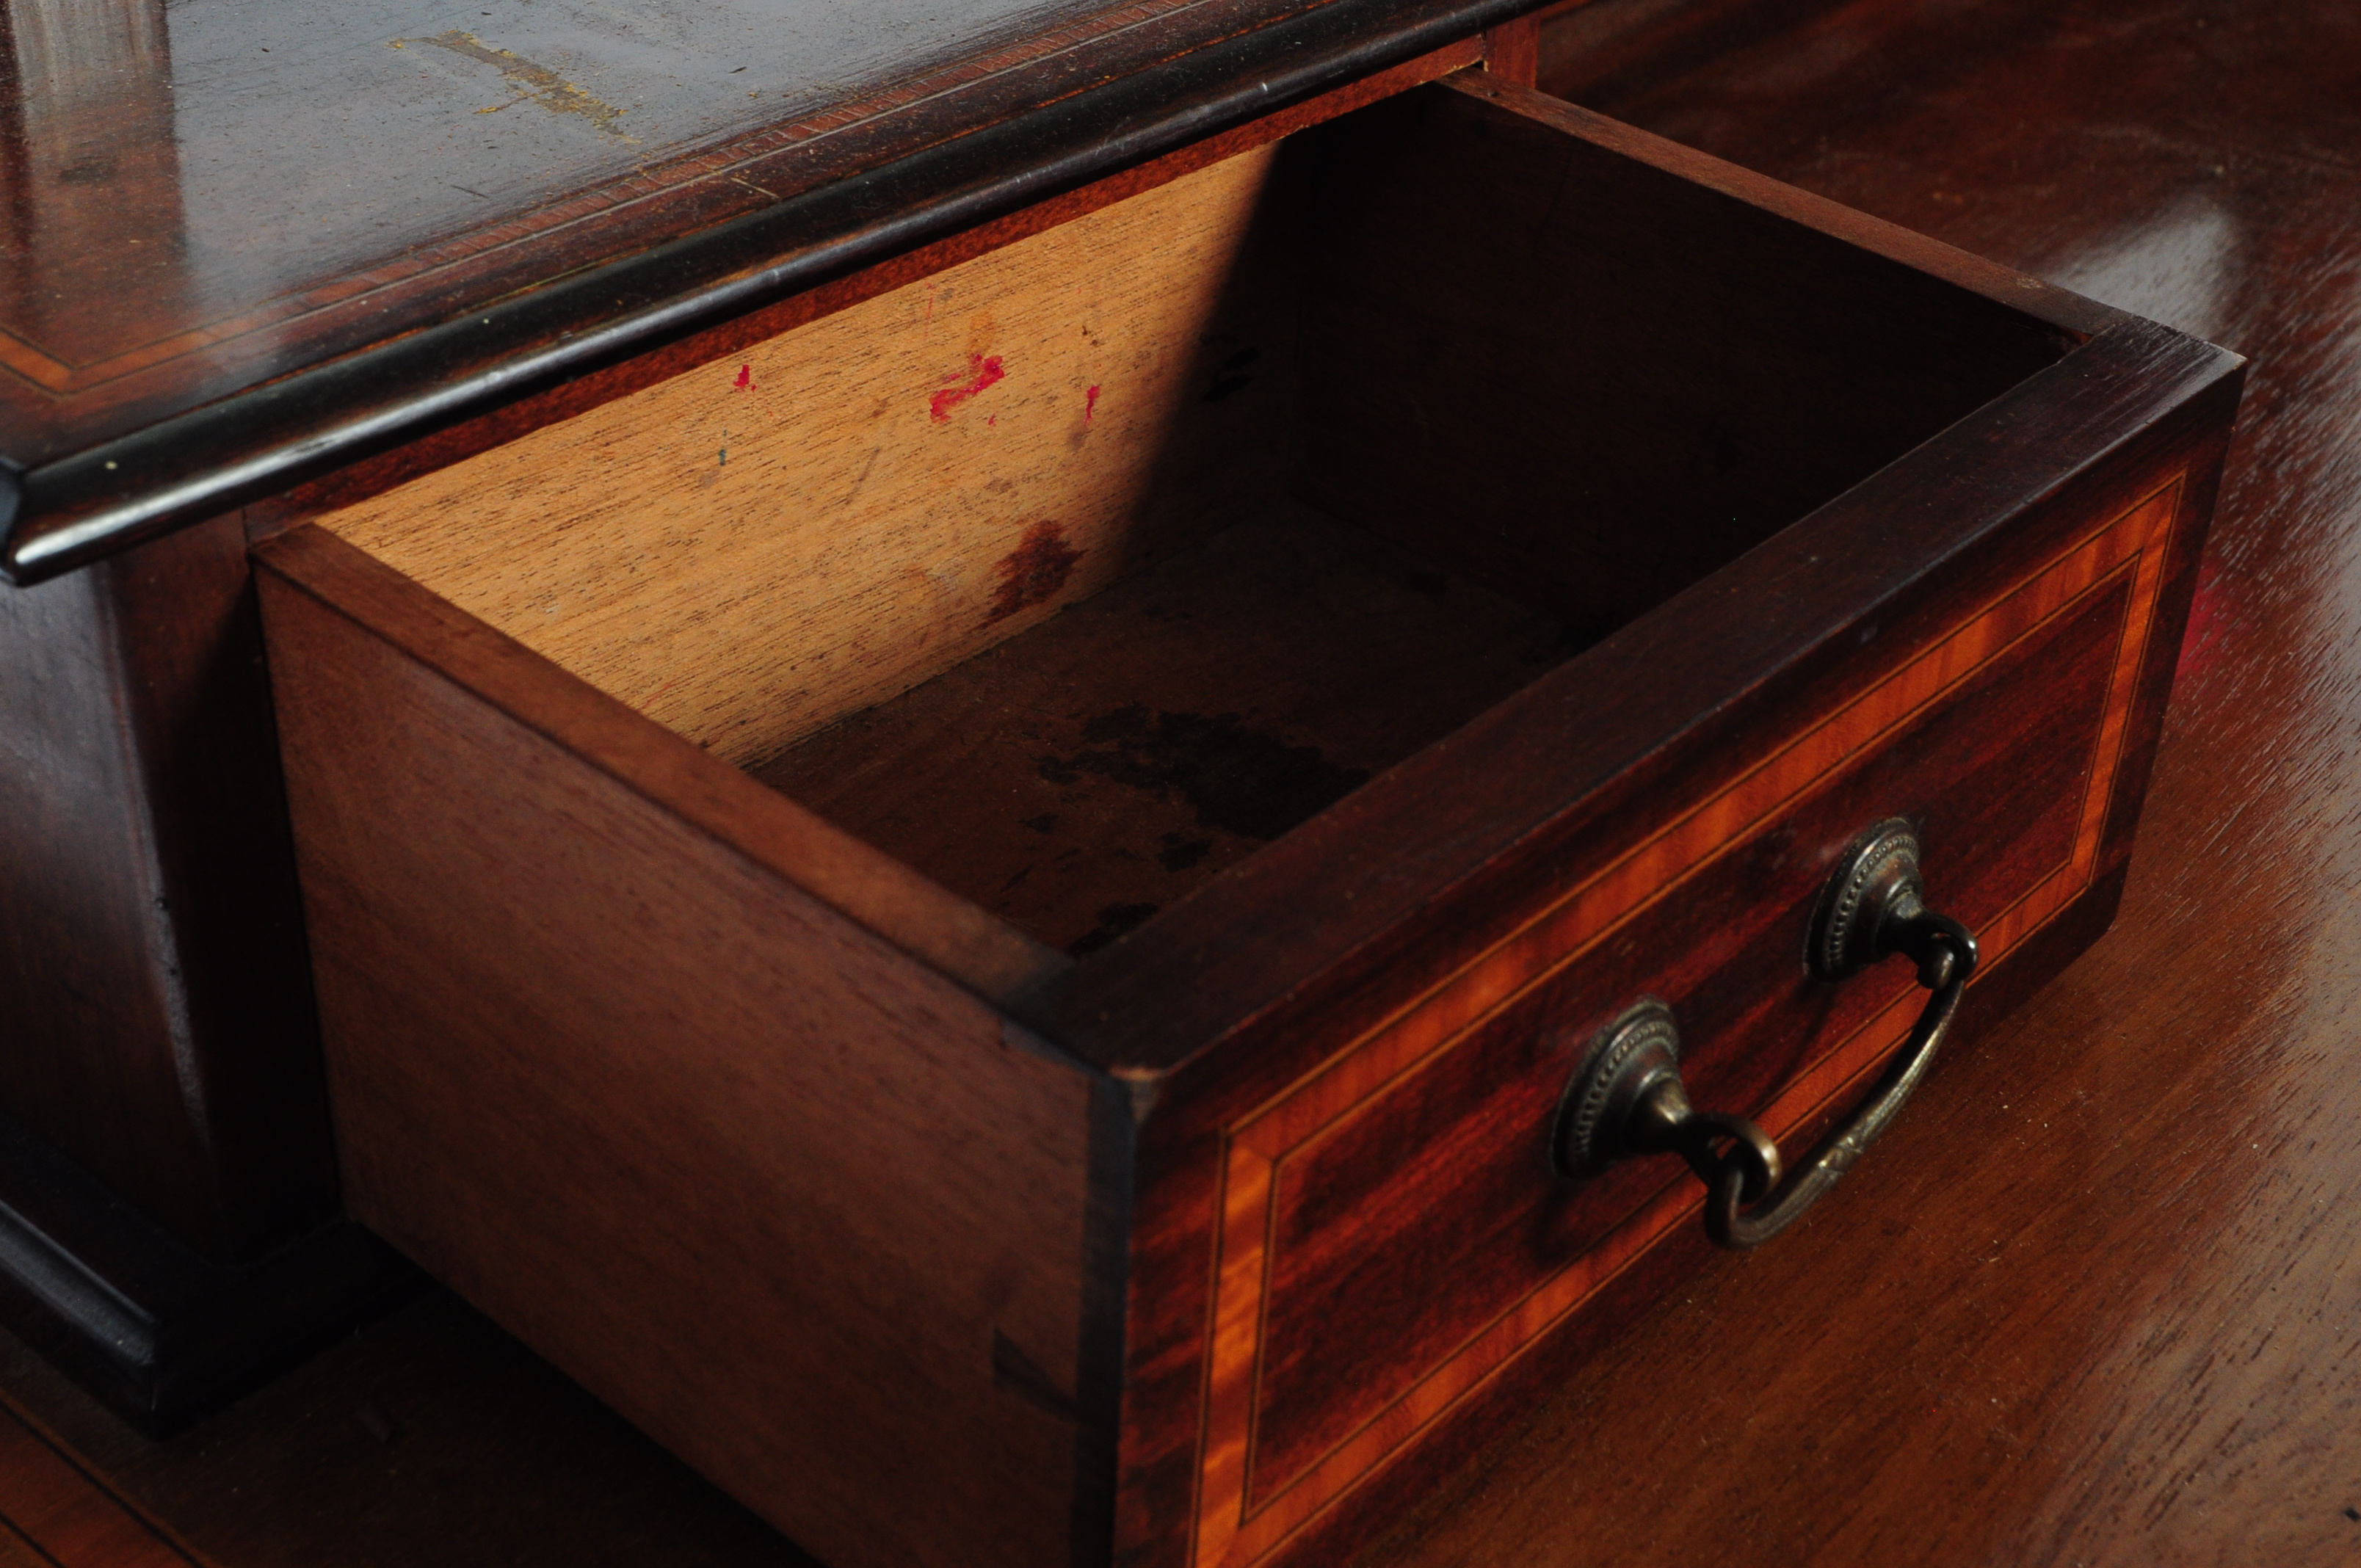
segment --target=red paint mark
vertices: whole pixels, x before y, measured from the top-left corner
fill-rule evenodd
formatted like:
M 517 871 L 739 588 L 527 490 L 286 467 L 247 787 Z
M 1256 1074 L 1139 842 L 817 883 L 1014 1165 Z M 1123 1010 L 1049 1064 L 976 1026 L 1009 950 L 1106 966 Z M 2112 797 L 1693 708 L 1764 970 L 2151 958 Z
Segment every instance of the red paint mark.
M 1094 414 L 1094 409 L 1101 391 L 1100 385 L 1091 385 L 1086 391 L 1085 416 L 1085 424 L 1091 423 Z
M 751 365 L 742 365 L 734 384 L 736 389 L 744 390 L 757 389 L 752 377 Z
M 934 393 L 930 400 L 930 414 L 935 422 L 948 422 L 952 408 L 994 385 L 1004 378 L 1005 374 L 1001 357 L 970 354 L 971 380 L 943 389 Z
M 1001 580 L 985 623 L 997 621 L 1027 608 L 1048 602 L 1063 588 L 1075 564 L 1087 553 L 1072 550 L 1064 540 L 1060 526 L 1046 521 L 1033 523 L 1023 535 L 1016 549 L 994 567 Z
M 987 422 L 988 426 L 996 426 L 996 414 L 992 416 L 988 417 Z

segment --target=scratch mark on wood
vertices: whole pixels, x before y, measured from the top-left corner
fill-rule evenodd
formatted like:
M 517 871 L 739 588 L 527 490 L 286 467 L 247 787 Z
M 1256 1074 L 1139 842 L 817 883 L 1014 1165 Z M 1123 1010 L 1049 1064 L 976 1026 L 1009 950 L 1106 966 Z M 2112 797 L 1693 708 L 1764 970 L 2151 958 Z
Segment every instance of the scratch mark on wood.
M 598 131 L 636 145 L 638 138 L 624 134 L 613 124 L 625 111 L 594 97 L 551 71 L 503 49 L 491 48 L 472 33 L 453 29 L 432 37 L 390 40 L 390 47 L 402 48 L 411 41 L 429 45 L 490 65 L 520 91 L 520 97 L 512 102 L 535 101 L 554 113 L 581 115 Z M 477 111 L 479 115 L 499 112 L 511 104 L 500 104 Z

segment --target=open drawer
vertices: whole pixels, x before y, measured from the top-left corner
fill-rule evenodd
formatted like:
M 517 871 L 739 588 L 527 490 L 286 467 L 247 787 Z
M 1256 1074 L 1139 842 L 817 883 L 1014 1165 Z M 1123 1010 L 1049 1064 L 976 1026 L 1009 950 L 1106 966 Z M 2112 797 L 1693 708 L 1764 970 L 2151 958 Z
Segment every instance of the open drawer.
M 1552 1157 L 1561 1101 L 1603 1027 L 1644 995 L 1677 1014 L 1689 1093 L 1793 1144 L 1850 1104 L 1909 1031 L 1919 994 L 1905 963 L 1815 981 L 1803 948 L 1831 867 L 1872 822 L 1910 822 L 1933 899 L 1983 945 L 1960 1039 L 2103 930 L 2122 881 L 2241 375 L 2235 357 L 1481 74 L 1466 74 L 1235 153 L 1073 197 L 1018 236 L 750 323 L 725 353 L 318 515 L 256 547 L 346 1195 L 352 1212 L 831 1564 L 1246 1564 L 1351 1541 L 1567 1357 L 1589 1354 L 1703 1249 L 1697 1181 L 1665 1160 L 1569 1179 Z M 1874 1155 L 1846 1201 L 1875 1203 Z

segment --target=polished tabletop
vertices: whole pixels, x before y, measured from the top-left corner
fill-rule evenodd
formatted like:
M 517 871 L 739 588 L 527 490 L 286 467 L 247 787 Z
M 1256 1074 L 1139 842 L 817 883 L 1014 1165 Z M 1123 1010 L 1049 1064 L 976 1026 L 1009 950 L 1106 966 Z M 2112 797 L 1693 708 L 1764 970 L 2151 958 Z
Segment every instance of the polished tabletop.
M 747 133 L 794 122 L 1095 8 L 1086 0 L 865 0 L 860 7 L 818 0 L 618 5 L 589 0 L 372 0 L 367 5 L 295 5 L 267 0 L 21 0 L 8 7 L 14 69 L 0 77 L 0 126 L 11 148 L 7 243 L 0 248 L 0 360 L 15 374 L 67 398 L 170 358 L 224 345 L 517 236 L 512 225 L 600 220 L 598 212 L 541 214 L 552 199 L 638 175 L 657 182 L 671 163 L 703 149 L 742 158 Z
M 1474 35 L 1521 8 L 1521 0 L 12 0 L 0 10 L 0 577 L 27 584 L 313 477 L 1212 133 Z
M 2342 0 L 1887 0 L 1682 6 L 1602 0 L 1547 31 L 1543 82 L 1606 111 L 2249 354 L 2249 388 L 2122 915 L 2114 931 L 2005 1025 L 1942 1063 L 1891 1134 L 1804 1224 L 1757 1254 L 1717 1259 L 1363 1553 L 1363 1568 L 1573 1568 L 1576 1564 L 2310 1564 L 2361 1561 L 2361 15 Z M 0 1344 L 0 1395 L 82 1466 L 97 1495 L 223 1568 L 677 1564 L 795 1564 L 794 1551 L 445 1294 L 425 1297 L 207 1424 L 160 1445 L 133 1438 L 18 1347 Z
M 464 306 L 484 288 L 453 281 L 487 256 L 577 228 L 581 254 L 648 243 L 630 211 L 685 183 L 708 184 L 692 224 L 761 204 L 750 164 L 770 142 L 815 139 L 839 122 L 873 115 L 995 49 L 1020 56 L 1108 10 L 1094 0 L 746 0 L 624 5 L 588 0 L 370 0 L 365 5 L 299 5 L 267 0 L 14 0 L 5 14 L 10 49 L 0 81 L 0 178 L 8 187 L 0 251 L 0 367 L 47 397 L 11 396 L 2 451 L 26 467 L 290 361 L 289 348 L 321 356 Z M 344 333 L 321 333 L 322 312 L 345 319 Z

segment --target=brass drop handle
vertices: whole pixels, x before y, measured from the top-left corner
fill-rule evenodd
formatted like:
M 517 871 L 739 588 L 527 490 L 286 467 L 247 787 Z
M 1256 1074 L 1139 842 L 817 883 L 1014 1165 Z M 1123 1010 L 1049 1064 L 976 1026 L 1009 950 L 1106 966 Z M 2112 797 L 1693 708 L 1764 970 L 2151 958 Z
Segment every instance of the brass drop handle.
M 1747 1118 L 1694 1110 L 1679 1076 L 1679 1034 L 1669 1006 L 1654 997 L 1643 998 L 1599 1033 L 1566 1092 L 1554 1132 L 1554 1163 L 1566 1176 L 1590 1177 L 1628 1157 L 1664 1153 L 1679 1154 L 1709 1190 L 1705 1223 L 1715 1243 L 1734 1249 L 1752 1249 L 1786 1229 L 1828 1190 L 1892 1122 L 1933 1062 L 1978 959 L 1976 938 L 1960 922 L 1926 908 L 1916 834 L 1905 821 L 1889 818 L 1858 839 L 1824 894 L 1814 916 L 1806 957 L 1810 972 L 1826 981 L 1843 980 L 1897 952 L 1910 957 L 1930 994 L 1908 1039 L 1866 1102 L 1782 1185 L 1782 1159 L 1774 1143 Z

